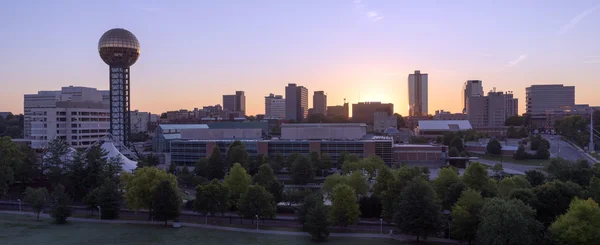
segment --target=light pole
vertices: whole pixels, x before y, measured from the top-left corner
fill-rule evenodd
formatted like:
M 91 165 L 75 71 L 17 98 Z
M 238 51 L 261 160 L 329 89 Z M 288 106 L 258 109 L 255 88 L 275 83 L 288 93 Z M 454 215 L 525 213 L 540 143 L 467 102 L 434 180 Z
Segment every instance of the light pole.
M 382 236 L 383 232 L 383 225 L 382 227 L 383 222 L 382 224 L 383 219 L 381 217 L 380 219 L 380 233 Z
M 256 224 L 256 230 L 260 229 L 259 228 L 259 225 L 258 227 L 259 224 L 258 225 L 259 220 L 259 219 L 258 215 L 255 215 L 257 221 Z
M 101 217 L 101 207 L 99 206 L 96 207 L 99 209 L 99 218 L 98 218 L 100 221 Z
M 21 199 L 17 199 L 17 200 L 19 204 L 19 212 L 22 212 L 21 205 Z

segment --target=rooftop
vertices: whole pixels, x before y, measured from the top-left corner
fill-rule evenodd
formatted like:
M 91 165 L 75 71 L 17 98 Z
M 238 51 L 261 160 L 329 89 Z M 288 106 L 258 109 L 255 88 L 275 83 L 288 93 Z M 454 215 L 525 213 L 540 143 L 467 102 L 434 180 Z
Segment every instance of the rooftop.
M 305 127 L 303 128 L 312 127 L 317 127 L 315 128 L 324 127 L 366 127 L 368 126 L 364 123 L 296 123 L 292 124 L 288 123 L 285 123 L 281 125 L 282 129 L 284 127 Z
M 434 131 L 459 131 L 472 129 L 472 127 L 468 120 L 419 120 L 418 123 L 420 132 L 425 130 Z
M 200 129 L 204 128 L 205 129 L 209 128 L 208 125 L 204 124 L 160 124 L 159 127 L 160 129 L 165 130 L 172 130 L 191 129 Z

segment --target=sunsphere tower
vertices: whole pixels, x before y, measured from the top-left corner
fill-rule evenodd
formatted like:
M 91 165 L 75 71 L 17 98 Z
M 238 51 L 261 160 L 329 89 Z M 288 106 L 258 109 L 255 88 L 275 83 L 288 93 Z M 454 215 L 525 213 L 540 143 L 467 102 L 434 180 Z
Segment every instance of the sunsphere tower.
M 119 28 L 115 28 L 107 31 L 101 37 L 98 44 L 98 49 L 100 56 L 105 63 L 109 65 L 110 99 L 110 132 L 114 140 L 118 141 L 124 145 L 129 145 L 130 123 L 130 66 L 136 62 L 140 54 L 140 46 L 138 40 L 132 33 L 127 30 Z

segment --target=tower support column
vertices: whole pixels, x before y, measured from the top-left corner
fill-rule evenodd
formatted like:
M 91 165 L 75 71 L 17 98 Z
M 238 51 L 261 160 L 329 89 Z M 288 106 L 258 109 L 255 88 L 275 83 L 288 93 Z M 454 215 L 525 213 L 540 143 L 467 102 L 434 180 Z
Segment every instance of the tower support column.
M 129 146 L 130 124 L 130 86 L 129 67 L 110 66 L 110 132 L 112 135 L 114 140 L 121 142 L 124 146 Z

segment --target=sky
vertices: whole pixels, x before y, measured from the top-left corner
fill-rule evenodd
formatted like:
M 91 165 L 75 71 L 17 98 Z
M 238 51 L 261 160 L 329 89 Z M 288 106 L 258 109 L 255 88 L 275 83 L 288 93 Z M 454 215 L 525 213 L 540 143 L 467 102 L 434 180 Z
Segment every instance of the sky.
M 241 90 L 246 92 L 247 114 L 264 114 L 264 97 L 271 93 L 283 95 L 287 83 L 293 82 L 308 88 L 311 108 L 313 91 L 324 90 L 328 96 L 328 105 L 339 105 L 344 102 L 379 101 L 394 104 L 395 112 L 406 115 L 408 111 L 407 78 L 415 69 L 429 75 L 429 114 L 441 109 L 456 112 L 462 111 L 461 88 L 466 80 L 475 79 L 483 81 L 484 90 L 512 91 L 519 100 L 519 113 L 524 113 L 525 87 L 534 84 L 563 84 L 576 86 L 576 103 L 600 105 L 600 1 L 478 1 L 326 0 L 152 1 L 45 1 L 0 1 L 0 111 L 23 112 L 23 95 L 72 85 L 108 89 L 108 68 L 98 56 L 97 43 L 103 33 L 112 28 L 125 28 L 136 35 L 141 45 L 141 56 L 131 69 L 131 108 L 156 113 L 172 110 L 200 108 L 206 105 L 222 104 L 222 95 Z

